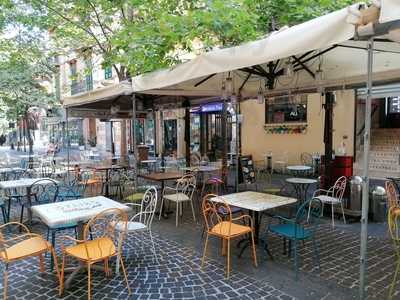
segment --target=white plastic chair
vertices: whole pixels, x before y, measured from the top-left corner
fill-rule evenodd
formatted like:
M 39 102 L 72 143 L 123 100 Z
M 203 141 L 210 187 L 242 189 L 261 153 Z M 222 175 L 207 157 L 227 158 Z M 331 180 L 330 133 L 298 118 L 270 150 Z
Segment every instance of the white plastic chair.
M 343 196 L 346 188 L 347 180 L 345 176 L 341 176 L 341 177 L 337 179 L 333 187 L 332 186 L 329 190 L 319 189 L 314 192 L 313 199 L 319 199 L 322 203 L 322 208 L 321 215 L 323 215 L 324 204 L 331 204 L 332 210 L 332 228 L 334 228 L 334 205 L 338 205 L 340 204 L 342 212 L 343 218 L 344 223 L 346 224 L 343 203 Z M 309 214 L 310 212 L 310 206 L 309 208 Z
M 157 205 L 157 191 L 156 187 L 152 186 L 147 189 L 143 196 L 141 203 L 125 203 L 126 206 L 133 208 L 133 212 L 138 212 L 128 221 L 126 226 L 127 234 L 136 233 L 134 232 L 146 233 L 150 236 L 152 251 L 154 256 L 157 262 L 157 256 L 151 228 L 153 220 Z M 122 224 L 117 224 L 116 227 L 117 231 L 120 228 L 125 230 L 125 226 Z M 117 260 L 116 271 L 119 272 L 119 260 Z M 144 239 L 141 239 L 142 243 L 144 243 Z
M 193 195 L 196 188 L 196 176 L 192 174 L 188 174 L 177 180 L 177 184 L 174 188 L 170 187 L 165 187 L 163 191 L 162 201 L 161 203 L 160 214 L 159 219 L 161 219 L 163 206 L 164 204 L 164 199 L 176 203 L 176 226 L 178 226 L 178 219 L 180 214 L 181 216 L 183 211 L 182 204 L 185 202 L 190 202 L 194 221 L 196 221 L 194 208 L 193 203 Z M 170 192 L 170 194 L 166 193 Z

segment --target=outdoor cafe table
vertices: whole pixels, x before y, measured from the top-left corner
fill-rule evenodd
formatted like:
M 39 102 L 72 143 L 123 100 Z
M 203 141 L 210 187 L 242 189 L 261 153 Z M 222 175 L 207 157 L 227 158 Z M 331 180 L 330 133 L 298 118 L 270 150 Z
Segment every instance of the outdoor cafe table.
M 298 201 L 294 198 L 280 196 L 271 194 L 262 193 L 250 191 L 235 193 L 211 198 L 211 200 L 218 203 L 225 203 L 231 206 L 233 206 L 248 210 L 253 214 L 254 225 L 255 235 L 255 242 L 257 245 L 259 241 L 260 219 L 260 212 L 295 203 Z M 244 250 L 250 244 L 248 244 L 242 248 L 240 255 L 242 254 Z M 267 248 L 266 249 L 268 254 L 272 257 Z
M 113 170 L 119 170 L 128 168 L 126 166 L 118 165 L 102 165 L 96 166 L 94 165 L 86 167 L 89 169 L 91 169 L 98 172 L 100 171 L 104 171 L 105 173 L 105 196 L 108 197 L 109 195 L 109 186 L 110 172 L 108 171 Z
M 85 223 L 98 214 L 107 209 L 116 208 L 127 212 L 131 209 L 127 206 L 105 197 L 101 196 L 96 197 L 82 198 L 81 199 L 58 202 L 32 206 L 32 211 L 34 215 L 40 218 L 40 220 L 50 228 L 54 228 L 60 226 L 76 222 L 78 226 L 78 239 L 80 240 L 84 239 L 83 232 Z M 84 270 L 85 266 L 81 265 L 77 268 L 76 267 L 67 279 L 65 283 L 67 288 L 69 286 L 72 280 L 80 271 Z
M 303 174 L 304 174 L 312 169 L 312 167 L 304 165 L 291 165 L 286 167 L 287 169 L 288 170 L 296 174 L 296 175 Z
M 50 178 L 44 177 L 42 178 L 22 178 L 17 180 L 1 181 L 0 182 L 0 189 L 4 191 L 6 190 L 22 188 L 26 188 L 26 193 L 29 207 L 28 208 L 28 216 L 29 222 L 32 222 L 32 214 L 31 207 L 32 203 L 31 196 L 31 191 L 30 191 L 32 184 L 38 182 L 37 184 L 43 185 L 47 184 L 45 180 L 50 180 L 58 184 L 60 183 L 56 180 Z
M 210 166 L 195 166 L 191 167 L 185 167 L 181 168 L 182 170 L 192 172 L 199 172 L 204 173 L 213 172 L 217 171 L 221 169 L 220 167 Z
M 23 169 L 19 167 L 12 167 L 14 168 L 8 167 L 4 167 L 6 168 L 0 168 L 0 178 L 5 179 L 7 174 L 10 173 L 14 172 L 15 171 L 23 171 Z
M 316 179 L 304 178 L 288 178 L 287 177 L 286 182 L 293 185 L 296 195 L 299 200 L 303 202 L 306 200 L 308 188 L 312 184 L 318 183 Z
M 141 160 L 140 162 L 141 164 L 146 165 L 148 170 L 156 170 L 156 167 L 155 167 L 157 163 L 157 160 L 153 159 L 150 159 L 146 160 Z
M 139 177 L 152 181 L 160 182 L 161 184 L 161 193 L 163 192 L 165 185 L 165 181 L 176 180 L 182 178 L 182 174 L 178 172 L 160 172 L 160 173 L 140 174 L 138 174 Z M 166 210 L 164 206 L 162 209 L 164 213 L 163 218 L 167 218 L 169 213 L 172 213 L 166 211 Z M 163 205 L 165 206 L 165 201 Z

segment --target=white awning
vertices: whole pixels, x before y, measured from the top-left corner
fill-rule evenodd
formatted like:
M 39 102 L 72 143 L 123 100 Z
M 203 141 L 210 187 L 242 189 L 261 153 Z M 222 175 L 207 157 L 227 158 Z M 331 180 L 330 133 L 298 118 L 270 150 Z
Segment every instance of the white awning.
M 400 1 L 398 0 L 381 0 L 381 11 L 379 21 L 381 23 L 391 22 L 392 21 L 399 20 L 400 12 Z
M 116 98 L 120 96 L 129 95 L 133 93 L 132 87 L 130 83 L 125 81 L 119 83 L 89 91 L 81 93 L 75 95 L 62 98 L 61 101 L 66 108 L 74 106 L 79 105 L 87 104 L 110 99 Z
M 356 35 L 356 28 L 355 23 L 360 22 L 354 13 L 365 7 L 361 4 L 357 4 L 295 26 L 271 34 L 266 38 L 235 47 L 216 50 L 200 55 L 192 60 L 169 69 L 141 75 L 133 78 L 132 83 L 134 92 L 162 95 L 172 94 L 179 95 L 200 95 L 209 96 L 221 94 L 222 83 L 230 70 L 233 81 L 233 89 L 237 94 L 239 89 L 243 97 L 252 97 L 258 94 L 261 85 L 264 89 L 264 81 L 267 76 L 256 75 L 261 72 L 270 73 L 269 62 L 280 62 L 274 67 L 276 72 L 283 69 L 285 61 L 290 57 L 292 63 L 295 67 L 295 75 L 291 77 L 278 76 L 273 90 L 292 90 L 319 87 L 317 86 L 330 87 L 356 85 L 366 81 L 366 42 L 352 40 Z M 381 41 L 375 43 L 375 49 L 374 80 L 400 80 L 400 45 L 393 42 Z M 318 82 L 315 78 L 318 69 L 322 70 L 322 77 Z M 261 67 L 261 70 L 251 70 L 254 66 Z M 383 2 L 382 7 L 389 8 L 388 3 Z

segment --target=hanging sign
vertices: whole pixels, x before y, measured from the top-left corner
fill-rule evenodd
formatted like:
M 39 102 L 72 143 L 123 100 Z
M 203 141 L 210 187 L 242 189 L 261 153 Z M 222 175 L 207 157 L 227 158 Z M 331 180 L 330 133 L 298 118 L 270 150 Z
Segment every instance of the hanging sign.
M 214 103 L 206 104 L 201 106 L 201 112 L 205 113 L 207 112 L 211 112 L 222 111 L 223 109 L 223 103 L 219 102 L 218 103 Z

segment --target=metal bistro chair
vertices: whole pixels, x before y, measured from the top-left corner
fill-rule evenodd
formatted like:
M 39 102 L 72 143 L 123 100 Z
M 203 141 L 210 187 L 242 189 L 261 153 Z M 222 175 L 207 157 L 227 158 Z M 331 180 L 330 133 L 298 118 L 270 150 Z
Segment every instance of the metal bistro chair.
M 311 175 L 315 172 L 314 167 L 313 161 L 313 157 L 310 153 L 304 152 L 300 154 L 300 157 L 301 163 L 306 166 L 308 166 L 312 168 L 311 170 L 306 172 L 307 175 Z
M 136 212 L 127 223 L 126 226 L 126 230 L 128 234 L 133 233 L 147 233 L 150 238 L 152 251 L 155 258 L 157 261 L 157 257 L 151 228 L 154 216 L 155 211 L 157 206 L 157 191 L 156 187 L 151 187 L 146 190 L 143 196 L 140 204 L 136 203 L 125 203 L 125 205 L 132 207 L 132 211 Z M 116 229 L 120 231 L 122 225 L 126 224 L 117 224 Z M 145 240 L 141 238 L 142 243 L 144 246 Z M 119 269 L 119 265 L 117 260 L 117 272 Z
M 82 185 L 84 188 L 84 193 L 85 195 L 89 193 L 91 194 L 97 194 L 97 191 L 101 189 L 103 184 L 103 179 L 94 172 L 92 171 L 87 170 L 83 171 L 80 171 L 79 174 L 76 174 L 77 179 L 77 183 L 78 185 Z M 88 188 L 90 188 L 90 193 L 88 190 Z
M 57 182 L 51 179 L 39 179 L 30 185 L 29 190 L 29 195 L 26 196 L 31 198 L 31 203 L 43 204 L 55 202 L 57 198 L 58 192 L 58 186 Z M 23 223 L 23 219 L 25 206 L 30 205 L 30 203 L 26 202 L 21 202 L 20 223 Z
M 270 233 L 281 237 L 290 241 L 289 245 L 292 245 L 294 252 L 294 262 L 296 281 L 298 278 L 298 242 L 311 239 L 313 244 L 314 262 L 318 262 L 319 266 L 319 255 L 315 235 L 319 223 L 319 219 L 321 215 L 322 203 L 319 199 L 314 198 L 308 200 L 301 205 L 296 214 L 295 218 L 291 219 L 276 215 L 272 217 L 282 222 L 279 224 L 267 225 L 267 234 Z M 291 249 L 289 249 L 290 254 Z
M 391 238 L 394 244 L 397 259 L 396 262 L 396 267 L 392 282 L 390 288 L 389 292 L 388 299 L 393 299 L 393 294 L 397 279 L 400 269 L 400 217 L 399 208 L 395 206 L 391 206 L 393 207 L 389 207 L 388 214 L 388 225 Z
M 178 179 L 175 187 L 165 187 L 163 192 L 160 211 L 159 219 L 161 219 L 164 199 L 170 202 L 176 202 L 176 226 L 178 226 L 179 215 L 183 216 L 182 215 L 183 208 L 182 205 L 185 202 L 190 202 L 194 221 L 196 221 L 195 213 L 193 203 L 193 196 L 196 189 L 196 178 L 193 174 L 189 174 L 182 177 L 182 178 Z M 172 192 L 169 194 L 165 193 L 167 192 Z
M 88 274 L 88 299 L 91 300 L 91 271 L 92 265 L 103 262 L 105 274 L 107 277 L 111 275 L 111 271 L 109 267 L 109 260 L 114 257 L 118 259 L 120 263 L 129 294 L 131 294 L 131 290 L 129 284 L 122 257 L 122 250 L 123 242 L 126 237 L 128 217 L 126 213 L 119 209 L 112 208 L 105 210 L 94 217 L 85 225 L 82 240 L 78 240 L 68 236 L 64 236 L 62 242 L 62 266 L 61 270 L 59 296 L 62 296 L 64 289 L 64 279 L 65 263 L 66 257 L 71 257 L 77 260 L 82 264 L 86 265 Z M 91 234 L 96 238 L 88 239 Z M 115 224 L 119 225 L 118 231 Z M 75 243 L 71 246 L 71 241 Z
M 319 189 L 314 192 L 313 199 L 319 199 L 322 203 L 322 207 L 321 214 L 323 214 L 324 204 L 331 204 L 332 224 L 333 229 L 334 227 L 334 205 L 341 205 L 343 220 L 346 225 L 343 203 L 343 197 L 345 190 L 347 182 L 347 178 L 345 176 L 341 176 L 341 177 L 337 179 L 333 187 L 327 190 Z
M 39 257 L 39 263 L 40 271 L 44 273 L 44 254 L 50 251 L 55 262 L 57 278 L 60 279 L 60 275 L 57 261 L 57 257 L 53 247 L 39 235 L 31 232 L 29 230 L 25 225 L 17 222 L 11 222 L 0 226 L 0 260 L 6 265 L 3 269 L 3 300 L 7 299 L 8 285 L 8 280 L 9 264 L 32 257 Z M 12 226 L 20 228 L 23 233 L 6 239 L 6 236 L 10 233 Z
M 392 210 L 392 214 L 400 214 L 400 203 L 397 192 L 397 189 L 394 182 L 392 181 L 386 181 L 385 183 L 385 187 L 387 198 L 387 211 L 388 213 L 391 208 Z
M 256 249 L 254 239 L 254 227 L 252 218 L 248 215 L 242 215 L 233 219 L 230 207 L 227 203 L 216 203 L 210 200 L 212 198 L 218 195 L 210 194 L 204 197 L 202 205 L 203 216 L 206 227 L 206 238 L 204 246 L 204 250 L 201 264 L 201 268 L 203 268 L 208 246 L 208 239 L 210 235 L 222 239 L 223 250 L 223 254 L 226 254 L 227 258 L 226 276 L 229 280 L 230 270 L 230 250 L 231 240 L 250 234 L 252 245 L 252 253 L 254 266 L 257 267 Z M 249 225 L 244 225 L 235 223 L 236 221 L 240 221 L 243 220 L 247 220 Z M 226 216 L 222 217 L 219 212 L 222 207 L 227 212 Z

